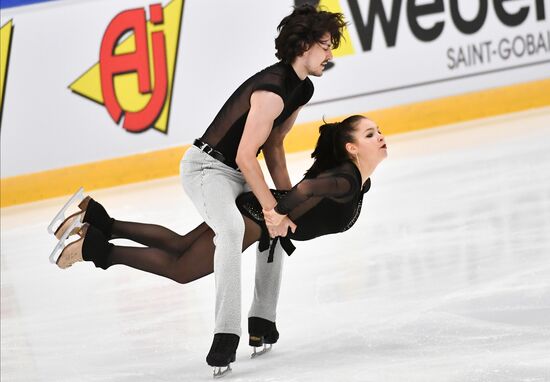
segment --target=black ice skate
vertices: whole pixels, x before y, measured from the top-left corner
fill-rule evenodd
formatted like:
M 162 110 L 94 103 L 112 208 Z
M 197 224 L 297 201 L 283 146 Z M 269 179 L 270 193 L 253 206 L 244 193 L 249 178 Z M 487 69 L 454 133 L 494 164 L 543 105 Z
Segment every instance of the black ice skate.
M 279 338 L 279 333 L 277 330 L 275 323 L 265 319 L 257 317 L 248 317 L 249 345 L 253 347 L 254 351 L 250 358 L 254 358 L 270 351 L 273 344 L 277 342 Z M 257 351 L 257 348 L 263 346 L 262 350 Z
M 214 371 L 213 378 L 219 378 L 225 375 L 231 371 L 230 363 L 235 361 L 236 355 L 236 351 L 239 341 L 239 336 L 227 333 L 218 333 L 214 335 L 214 339 L 206 360 L 209 365 L 214 367 Z

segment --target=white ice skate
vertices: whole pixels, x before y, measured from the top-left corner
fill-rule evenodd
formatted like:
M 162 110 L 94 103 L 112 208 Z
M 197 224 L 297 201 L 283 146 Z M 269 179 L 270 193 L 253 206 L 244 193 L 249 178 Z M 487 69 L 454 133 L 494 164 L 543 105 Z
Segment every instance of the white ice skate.
M 272 348 L 272 344 L 265 344 L 264 342 L 262 350 L 258 351 L 256 350 L 260 347 L 253 347 L 253 352 L 251 355 L 251 359 L 253 359 L 269 352 Z
M 56 215 L 48 226 L 47 229 L 50 234 L 55 234 L 61 241 L 61 237 L 69 230 L 64 230 L 64 232 L 59 232 L 61 226 L 67 219 L 65 216 L 65 212 L 72 206 L 80 204 L 84 198 L 84 190 L 81 186 L 70 198 Z M 72 215 L 76 215 L 80 213 L 80 212 Z M 76 232 L 69 231 L 73 233 L 71 234 Z M 71 221 L 71 226 L 73 225 Z
M 71 223 L 67 229 L 66 229 L 55 247 L 51 253 L 49 259 L 52 264 L 56 264 L 59 257 L 65 246 L 65 242 L 70 235 L 74 232 L 78 232 L 82 227 L 83 223 L 78 219 L 74 219 Z
M 214 367 L 213 377 L 214 379 L 218 379 L 223 377 L 228 374 L 231 373 L 232 370 L 229 364 L 226 366 L 218 367 Z

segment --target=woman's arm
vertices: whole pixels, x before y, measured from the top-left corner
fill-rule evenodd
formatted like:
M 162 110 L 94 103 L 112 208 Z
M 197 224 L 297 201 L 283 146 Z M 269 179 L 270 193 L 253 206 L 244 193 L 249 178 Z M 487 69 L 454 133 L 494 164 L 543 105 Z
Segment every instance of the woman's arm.
M 345 174 L 337 174 L 333 175 L 321 175 L 315 178 L 309 179 L 305 179 L 300 182 L 278 202 L 274 209 L 277 214 L 282 215 L 286 215 L 295 208 L 309 199 L 313 197 L 319 197 L 342 198 L 354 191 L 356 182 L 351 175 Z

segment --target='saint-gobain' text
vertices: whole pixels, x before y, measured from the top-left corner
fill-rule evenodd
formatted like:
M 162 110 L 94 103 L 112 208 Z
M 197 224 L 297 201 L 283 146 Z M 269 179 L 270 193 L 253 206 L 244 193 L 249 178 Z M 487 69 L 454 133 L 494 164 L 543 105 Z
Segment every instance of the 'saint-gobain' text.
M 541 32 L 518 35 L 511 38 L 506 37 L 496 41 L 487 40 L 482 42 L 455 47 L 449 47 L 447 50 L 447 56 L 448 60 L 447 67 L 451 70 L 455 70 L 480 65 L 490 64 L 498 60 L 506 61 L 512 58 L 520 58 L 546 55 L 550 53 L 550 30 Z

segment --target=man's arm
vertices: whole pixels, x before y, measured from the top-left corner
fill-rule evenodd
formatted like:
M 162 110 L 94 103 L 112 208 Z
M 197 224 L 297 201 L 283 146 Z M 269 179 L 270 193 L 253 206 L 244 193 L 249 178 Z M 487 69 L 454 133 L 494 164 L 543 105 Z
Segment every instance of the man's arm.
M 255 196 L 257 197 L 263 209 L 271 209 L 275 206 L 276 202 L 269 189 L 265 180 L 260 166 L 256 156 L 259 149 L 267 140 L 272 129 L 274 121 L 282 111 L 284 106 L 282 98 L 278 95 L 274 93 L 266 91 L 257 91 L 252 94 L 250 101 L 251 107 L 245 125 L 243 134 L 238 149 L 236 157 L 236 162 Z
M 238 149 L 236 157 L 236 162 L 244 176 L 252 191 L 257 198 L 264 210 L 272 210 L 276 204 L 276 200 L 271 193 L 266 183 L 260 166 L 256 156 L 259 149 L 267 140 L 272 129 L 274 120 L 277 118 L 284 108 L 284 104 L 282 98 L 274 93 L 266 91 L 257 91 L 252 94 L 250 101 L 251 106 Z M 279 224 L 273 225 L 267 224 L 271 236 L 285 236 L 289 226 L 294 231 L 296 227 L 288 218 L 279 221 Z
M 277 189 L 290 190 L 292 186 L 288 172 L 283 142 L 285 137 L 293 126 L 301 107 L 295 111 L 279 126 L 275 129 L 272 130 L 262 149 L 269 172 Z

